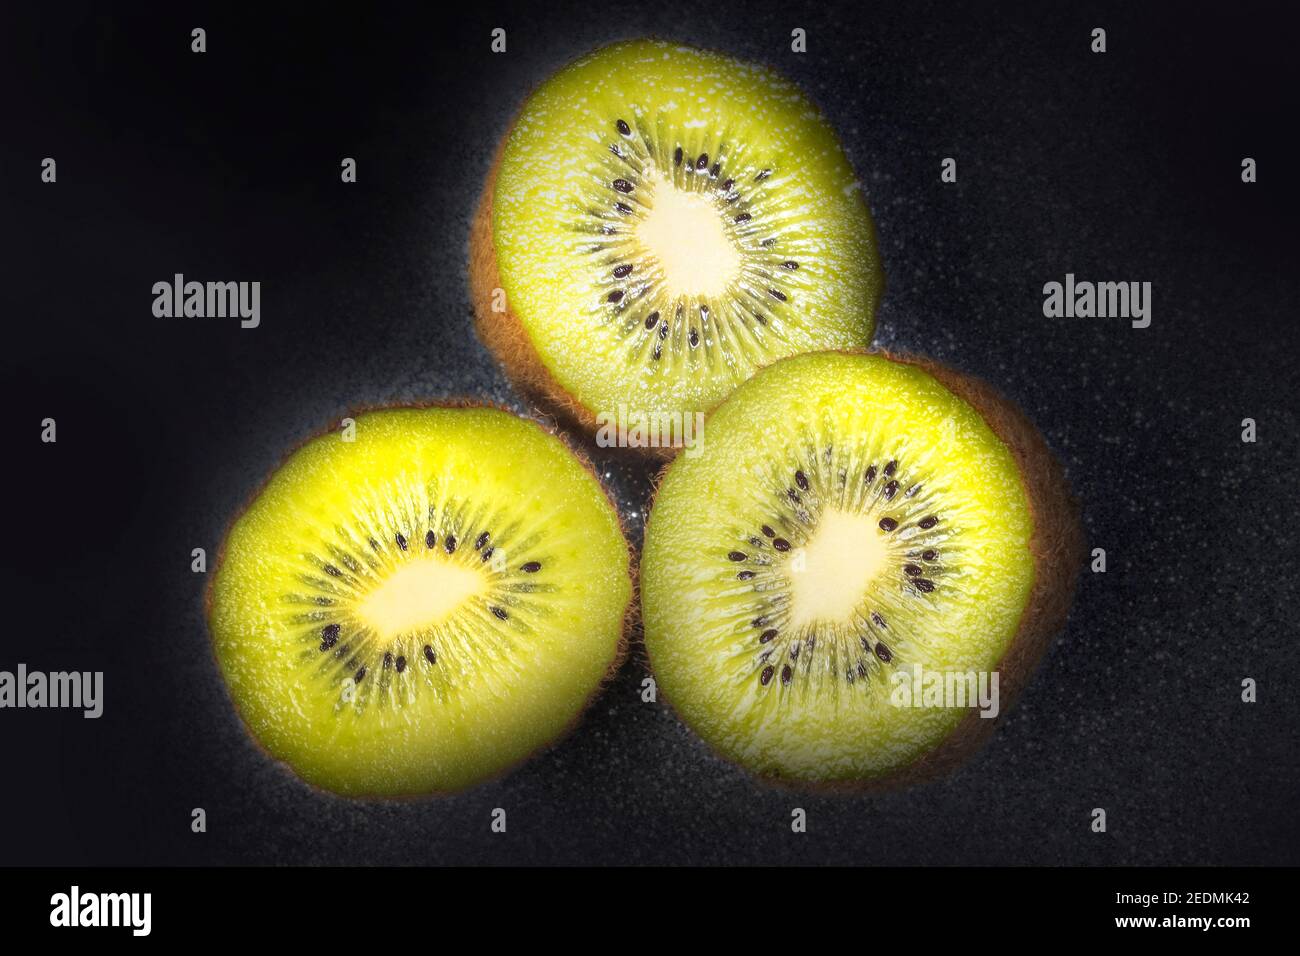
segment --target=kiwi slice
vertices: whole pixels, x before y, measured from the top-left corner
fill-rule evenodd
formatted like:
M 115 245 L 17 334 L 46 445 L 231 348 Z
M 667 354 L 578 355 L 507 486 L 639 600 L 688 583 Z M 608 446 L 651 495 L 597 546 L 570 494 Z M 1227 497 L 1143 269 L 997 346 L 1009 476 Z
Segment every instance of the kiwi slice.
M 999 712 L 1004 713 L 1066 615 L 1083 548 L 1079 520 L 1061 470 L 1028 419 L 986 385 L 926 361 L 877 354 L 829 352 L 785 359 L 756 374 L 708 417 L 702 454 L 675 459 L 663 477 L 648 521 L 641 572 L 645 641 L 660 688 L 687 724 L 724 756 L 761 776 L 814 785 L 897 785 L 951 767 L 973 749 L 994 725 L 974 708 L 899 705 L 894 690 L 916 673 L 999 674 Z
M 623 405 L 635 414 L 690 414 L 706 412 L 756 369 L 781 357 L 819 349 L 863 347 L 870 342 L 883 279 L 872 222 L 851 167 L 833 131 L 800 89 L 766 68 L 664 41 L 619 42 L 589 54 L 548 79 L 530 96 L 499 149 L 484 189 L 471 235 L 470 280 L 478 332 L 522 391 L 589 430 Z
M 240 714 L 257 742 L 312 784 L 347 795 L 398 796 L 457 790 L 495 776 L 567 730 L 620 659 L 631 592 L 628 550 L 617 515 L 596 478 L 565 444 L 533 422 L 486 406 L 381 409 L 356 415 L 354 441 L 335 430 L 314 438 L 289 456 L 231 527 L 208 596 L 208 614 L 216 658 Z

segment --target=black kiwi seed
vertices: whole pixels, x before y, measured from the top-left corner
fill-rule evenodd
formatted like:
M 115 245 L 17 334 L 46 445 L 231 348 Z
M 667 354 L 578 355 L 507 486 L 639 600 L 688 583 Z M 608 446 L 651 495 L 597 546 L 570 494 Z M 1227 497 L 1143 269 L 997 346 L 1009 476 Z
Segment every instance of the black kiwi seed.
M 426 644 L 423 648 L 424 655 L 430 664 L 436 664 L 436 653 L 430 645 Z
M 722 191 L 726 192 L 731 190 L 734 185 L 734 179 L 729 179 L 722 183 L 721 187 Z
M 773 538 L 776 536 L 776 532 L 768 525 L 763 525 L 761 529 L 764 535 L 769 538 Z
M 891 460 L 884 466 L 884 473 L 886 477 L 892 477 L 895 473 L 897 466 L 897 460 Z
M 750 580 L 755 576 L 755 572 L 748 570 L 744 570 L 746 571 L 739 572 L 737 576 L 738 580 Z
M 436 534 L 431 530 L 426 533 L 425 539 L 426 549 L 433 549 L 436 544 Z
M 747 560 L 747 555 L 743 552 L 734 550 L 728 553 L 728 559 L 734 562 L 741 562 Z
M 622 193 L 626 194 L 631 193 L 634 187 L 630 182 L 621 178 L 613 180 L 612 184 L 613 188 Z
M 790 550 L 790 543 L 782 538 L 777 538 L 773 540 L 773 547 L 780 552 L 786 552 Z
M 477 537 L 475 544 L 475 550 L 482 550 L 485 544 L 487 544 L 490 539 L 490 532 L 484 531 Z
M 668 322 L 664 321 L 660 324 L 659 331 L 659 335 L 662 340 L 667 337 L 669 330 Z
M 898 483 L 896 480 L 892 480 L 887 483 L 883 490 L 884 496 L 887 500 L 892 500 L 898 489 Z
M 720 162 L 715 162 L 710 171 L 710 176 L 715 179 L 719 173 L 720 169 Z
M 934 527 L 939 522 L 937 516 L 931 515 L 922 519 L 918 524 L 923 529 L 929 529 Z
M 616 128 L 621 135 L 628 136 L 631 131 L 629 126 L 623 119 L 618 119 L 616 123 Z
M 782 670 L 781 677 L 781 681 L 783 685 L 789 685 L 791 681 L 793 673 L 792 669 L 789 665 L 785 665 Z
M 734 220 L 737 223 L 742 223 L 750 221 L 753 217 L 748 213 L 741 213 L 736 216 Z
M 674 152 L 674 165 L 679 166 L 682 164 L 683 158 L 683 151 L 681 147 L 677 147 Z
M 760 676 L 760 682 L 764 687 L 770 683 L 774 670 L 774 666 L 768 665 L 763 670 Z
M 870 484 L 874 481 L 877 473 L 876 466 L 872 465 L 867 468 L 864 477 L 864 483 Z
M 615 203 L 615 207 L 620 213 L 629 214 L 632 212 L 632 207 L 620 201 Z
M 645 329 L 651 329 L 658 323 L 660 315 L 659 311 L 656 311 L 649 314 L 645 320 Z
M 482 552 L 481 559 L 484 563 L 490 560 L 494 552 L 494 547 L 489 547 Z
M 787 301 L 787 296 L 778 290 L 769 288 L 768 293 L 781 302 Z
M 362 666 L 355 672 L 354 679 L 355 683 L 360 683 L 365 677 L 368 669 L 364 666 Z
M 338 568 L 330 564 L 326 564 L 324 567 L 324 571 L 331 576 L 338 577 L 342 575 Z
M 698 332 L 694 329 L 690 329 L 688 340 L 691 347 L 695 347 L 698 346 L 699 339 Z
M 403 656 L 398 656 L 395 661 L 395 668 L 398 673 L 402 673 L 406 666 L 406 658 Z
M 928 579 L 918 578 L 913 582 L 919 590 L 925 593 L 930 593 L 934 591 L 935 587 L 934 583 Z
M 652 358 L 656 360 L 660 359 L 662 352 L 662 343 L 656 343 L 652 353 Z
M 749 541 L 755 548 L 759 548 L 763 547 L 764 543 L 762 539 L 756 536 L 750 536 Z
M 764 169 L 758 173 L 755 177 L 755 181 L 758 182 L 763 180 L 767 178 L 771 173 L 771 169 Z
M 875 653 L 880 660 L 885 663 L 889 663 L 892 658 L 892 654 L 889 648 L 882 643 L 878 643 L 875 648 Z
M 530 561 L 521 566 L 521 571 L 528 573 L 537 573 L 541 568 L 541 564 L 537 561 Z
M 774 246 L 777 241 L 775 237 L 770 237 L 763 240 L 760 244 L 762 247 L 767 248 Z
M 341 629 L 339 624 L 335 623 L 331 623 L 322 629 L 321 634 L 321 639 L 320 650 L 324 651 L 329 649 L 337 643 Z
M 778 632 L 776 629 L 768 629 L 761 634 L 759 638 L 760 643 L 765 644 L 770 642 L 777 636 Z
M 933 549 L 928 549 L 922 553 L 922 559 L 928 562 L 932 562 L 936 560 L 938 556 L 938 552 Z
M 393 656 L 391 652 L 385 652 L 383 659 L 383 666 L 386 670 L 391 667 L 393 663 Z
M 768 622 L 768 618 L 765 616 L 760 616 L 751 621 L 751 626 L 758 628 L 764 627 Z
M 608 302 L 617 303 L 623 298 L 625 293 L 621 290 L 612 290 L 607 296 Z
M 448 554 L 454 553 L 457 543 L 454 535 L 447 535 L 444 541 L 444 548 Z
M 708 157 L 707 153 L 703 153 L 697 158 L 696 167 L 699 170 L 703 170 L 707 168 L 708 164 Z
M 879 627 L 883 628 L 887 628 L 885 620 L 879 613 L 873 612 L 871 616 L 872 621 Z
M 407 551 L 407 539 L 401 534 L 399 533 L 395 535 L 396 543 L 402 551 Z
M 904 567 L 905 574 L 912 577 L 919 577 L 922 573 L 922 569 L 920 566 L 913 564 L 909 564 Z
M 791 261 L 787 261 L 782 264 L 785 269 L 792 271 L 797 270 L 799 267 L 797 262 Z
M 865 662 L 859 661 L 857 665 L 857 673 L 859 677 L 865 678 L 867 674 L 867 671 Z
M 807 477 L 801 470 L 797 470 L 795 474 L 795 481 L 801 490 L 807 491 L 809 487 L 809 483 Z
M 494 606 L 491 609 L 492 613 L 498 618 L 502 620 L 507 620 L 509 616 L 507 611 L 505 609 Z
M 886 532 L 891 532 L 897 528 L 898 524 L 895 519 L 888 517 L 882 517 L 879 522 L 879 527 Z
M 633 266 L 629 264 L 624 264 L 615 268 L 612 273 L 615 278 L 623 278 L 630 274 L 633 270 Z

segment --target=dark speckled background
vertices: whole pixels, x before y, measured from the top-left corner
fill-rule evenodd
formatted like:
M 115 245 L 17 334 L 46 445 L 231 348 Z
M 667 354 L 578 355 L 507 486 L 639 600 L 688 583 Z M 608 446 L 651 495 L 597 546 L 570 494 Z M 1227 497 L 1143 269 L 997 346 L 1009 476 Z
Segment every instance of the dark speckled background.
M 106 716 L 97 722 L 58 712 L 0 711 L 5 863 L 832 863 L 1245 864 L 1300 863 L 1296 597 L 1296 324 L 1295 61 L 1283 28 L 1240 4 L 1135 11 L 1132 4 L 1050 13 L 1001 5 L 738 4 L 661 2 L 630 5 L 471 5 L 422 21 L 405 14 L 125 14 L 71 8 L 0 26 L 0 74 L 7 99 L 0 157 L 7 501 L 0 667 L 106 670 Z M 877 341 L 929 354 L 990 379 L 1023 404 L 1064 459 L 1109 573 L 1085 576 L 1068 628 L 991 744 L 949 780 L 881 797 L 800 796 L 760 787 L 710 756 L 664 707 L 639 702 L 644 665 L 635 655 L 570 738 L 502 781 L 453 798 L 390 805 L 346 802 L 311 790 L 257 752 L 238 723 L 210 657 L 190 548 L 217 549 L 225 523 L 286 450 L 354 405 L 471 394 L 522 408 L 471 332 L 465 276 L 467 222 L 495 143 L 525 93 L 555 68 L 601 42 L 651 32 L 771 63 L 807 87 L 842 133 L 876 216 L 889 281 Z M 262 328 L 245 332 L 227 320 L 154 320 L 150 286 L 173 275 L 263 282 Z M 1154 283 L 1153 325 L 1136 331 L 1123 320 L 1045 320 L 1041 287 L 1064 276 Z M 599 459 L 638 538 L 650 475 L 605 455 Z M 59 444 L 37 445 L 37 421 L 57 417 Z M 338 183 L 340 157 L 358 158 L 360 183 Z M 958 158 L 959 185 L 939 183 L 941 157 Z M 493 26 L 508 28 L 509 54 L 487 52 Z M 41 157 L 58 159 L 58 185 L 38 183 Z M 1089 30 L 1108 28 L 1109 53 L 1089 54 Z M 206 27 L 210 52 L 189 54 L 188 32 Z M 789 833 L 790 807 L 808 809 L 808 833 Z M 508 835 L 488 833 L 492 808 L 508 809 Z M 808 54 L 788 52 L 792 27 L 808 29 Z M 1242 185 L 1239 161 L 1258 158 L 1260 182 Z M 1088 813 L 1106 807 L 1110 832 L 1091 834 Z M 1239 682 L 1259 681 L 1259 703 L 1239 703 Z M 192 807 L 207 809 L 209 833 L 190 833 Z M 1239 441 L 1245 416 L 1258 419 L 1259 443 Z

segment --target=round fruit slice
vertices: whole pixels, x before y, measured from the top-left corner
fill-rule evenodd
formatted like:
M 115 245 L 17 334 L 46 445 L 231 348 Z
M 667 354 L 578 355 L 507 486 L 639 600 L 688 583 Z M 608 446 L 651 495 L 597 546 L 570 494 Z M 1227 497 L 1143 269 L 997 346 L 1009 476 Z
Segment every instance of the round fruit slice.
M 1003 713 L 1066 615 L 1082 549 L 1081 530 L 1063 476 L 1037 432 L 1019 412 L 982 384 L 931 364 L 866 354 L 820 353 L 786 359 L 752 377 L 709 417 L 695 457 L 679 456 L 667 470 L 648 520 L 641 575 L 646 644 L 660 686 L 686 723 L 724 756 L 760 775 L 811 784 L 899 783 L 945 770 L 974 748 L 995 722 L 979 715 Z
M 309 782 L 343 794 L 389 796 L 456 790 L 495 776 L 569 728 L 620 658 L 631 591 L 628 550 L 615 512 L 597 480 L 562 442 L 532 422 L 492 408 L 391 408 L 356 416 L 354 441 L 332 431 L 301 446 L 275 473 L 229 532 L 209 596 L 209 616 L 216 656 L 235 703 L 255 739 Z
M 709 52 L 657 41 L 632 41 L 601 48 L 557 73 L 532 94 L 504 141 L 484 190 L 471 238 L 471 285 L 479 333 L 522 389 L 591 429 L 615 417 L 704 413 L 762 365 L 794 353 L 868 345 L 883 283 L 873 226 L 853 171 L 831 129 L 802 91 L 767 69 Z

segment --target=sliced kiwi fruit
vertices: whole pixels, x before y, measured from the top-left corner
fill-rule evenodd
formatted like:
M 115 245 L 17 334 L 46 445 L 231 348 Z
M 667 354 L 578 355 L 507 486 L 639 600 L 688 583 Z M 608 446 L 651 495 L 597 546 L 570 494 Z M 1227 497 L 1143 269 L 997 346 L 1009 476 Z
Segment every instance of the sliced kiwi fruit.
M 535 423 L 486 406 L 378 409 L 355 416 L 354 432 L 327 431 L 292 453 L 229 529 L 207 599 L 215 655 L 236 706 L 256 741 L 310 783 L 346 795 L 400 796 L 459 790 L 499 774 L 560 735 L 573 723 L 621 657 L 631 592 L 628 548 L 616 513 L 598 481 L 565 444 Z
M 589 431 L 622 406 L 636 415 L 704 413 L 758 368 L 784 356 L 822 349 L 865 347 L 870 341 L 883 280 L 872 221 L 851 167 L 833 131 L 804 94 L 769 69 L 690 47 L 643 40 L 616 43 L 589 54 L 546 80 L 529 98 L 502 142 L 486 182 L 471 235 L 470 283 L 478 331 L 521 391 Z
M 701 453 L 677 459 L 667 468 L 649 516 L 641 568 L 645 642 L 659 687 L 687 724 L 724 756 L 758 775 L 800 785 L 881 788 L 926 778 L 953 766 L 975 748 L 995 723 L 973 707 L 906 705 L 938 702 L 894 693 L 917 674 L 999 675 L 999 713 L 1004 714 L 1066 616 L 1083 549 L 1079 519 L 1063 474 L 1036 429 L 1016 408 L 983 383 L 927 361 L 879 354 L 829 352 L 782 359 L 744 383 L 706 420 Z

